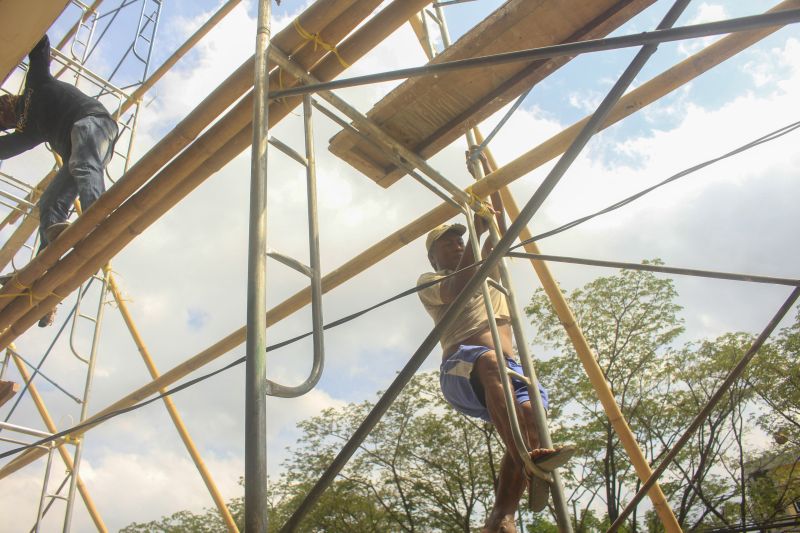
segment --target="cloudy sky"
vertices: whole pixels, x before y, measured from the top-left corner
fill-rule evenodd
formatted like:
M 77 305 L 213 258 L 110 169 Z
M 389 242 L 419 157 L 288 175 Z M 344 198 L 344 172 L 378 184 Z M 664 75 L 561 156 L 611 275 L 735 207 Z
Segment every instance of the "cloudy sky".
M 599 209 L 690 166 L 719 155 L 798 119 L 800 84 L 800 27 L 785 28 L 653 105 L 595 137 L 533 219 L 532 228 L 544 231 Z M 658 257 L 669 265 L 796 278 L 800 154 L 795 133 L 693 174 L 623 209 L 539 243 L 545 253 L 637 262 Z M 162 373 L 245 325 L 249 152 L 245 152 L 207 181 L 127 247 L 112 263 L 143 339 Z M 156 404 L 112 420 L 87 434 L 81 473 L 106 523 L 112 530 L 184 509 L 198 511 L 213 504 L 163 408 Z M 371 398 L 387 386 L 433 325 L 415 298 L 409 297 L 326 333 L 326 368 L 318 388 L 295 400 L 268 400 L 268 468 L 274 475 L 298 435 L 295 422 L 328 407 Z M 338 129 L 324 117 L 315 118 L 323 272 L 327 272 L 439 204 L 439 200 L 407 177 L 385 190 L 326 151 L 327 141 Z M 142 155 L 254 51 L 255 6 L 245 1 L 164 78 L 144 101 L 135 152 Z M 501 165 L 508 162 L 591 112 L 633 56 L 634 49 L 578 57 L 535 88 L 490 146 Z M 225 498 L 240 496 L 244 459 L 244 368 L 239 366 L 173 397 Z M 785 289 L 731 282 L 675 278 L 687 328 L 682 341 L 714 337 L 728 331 L 760 331 L 789 292 Z M 420 239 L 324 296 L 325 320 L 331 321 L 411 287 L 428 262 Z M 303 259 L 307 259 L 304 175 L 299 165 L 272 150 L 269 169 L 269 247 Z M 89 412 L 95 412 L 150 380 L 116 308 L 107 305 Z M 42 460 L 0 481 L 0 514 L 11 532 L 33 525 L 44 466 Z M 219 1 L 166 2 L 153 61 L 160 63 L 218 7 Z M 347 71 L 353 75 L 422 64 L 426 61 L 408 24 Z M 682 25 L 764 12 L 773 1 L 694 1 L 677 24 Z M 311 342 L 303 342 L 270 354 L 268 376 L 283 383 L 299 383 L 309 369 Z M 62 337 L 42 369 L 74 395 L 83 389 L 83 370 Z M 663 45 L 633 85 L 639 85 L 712 42 L 712 38 Z M 268 306 L 274 306 L 304 287 L 305 280 L 281 264 L 268 263 Z M 61 305 L 55 328 L 31 330 L 15 344 L 28 360 L 39 360 L 74 302 L 74 296 Z M 503 2 L 479 0 L 446 9 L 455 38 Z M 80 407 L 44 381 L 37 384 L 59 429 L 74 424 Z M 463 163 L 464 142 L 458 141 L 432 159 L 432 164 L 461 187 L 470 184 Z M 33 181 L 52 164 L 44 151 L 6 162 L 2 169 Z M 614 271 L 577 266 L 552 265 L 556 277 L 567 290 Z M 267 331 L 269 344 L 308 330 L 311 312 L 305 308 Z M 616 32 L 624 34 L 654 29 L 672 2 L 660 0 Z M 342 90 L 341 95 L 365 112 L 397 83 Z M 511 266 L 520 300 L 525 302 L 539 285 L 528 263 L 516 259 Z M 295 112 L 273 130 L 273 135 L 301 151 L 302 118 Z M 511 188 L 522 205 L 549 171 L 549 164 L 519 179 Z M 274 12 L 274 27 L 281 28 L 310 2 L 285 0 Z M 28 397 L 9 420 L 15 424 L 44 428 Z M 113 67 L 111 46 L 99 49 L 94 69 L 105 74 Z M 243 344 L 191 376 L 215 369 L 245 354 Z M 88 516 L 79 502 L 73 530 L 91 530 Z M 76 343 L 84 354 L 89 346 L 87 328 L 80 326 Z M 83 310 L 95 313 L 98 299 L 93 291 Z M 56 462 L 52 483 L 59 483 L 64 469 Z M 435 369 L 439 359 L 435 352 L 422 369 Z M 484 126 L 485 133 L 500 119 L 493 116 Z M 63 35 L 64 20 L 50 34 Z M 51 527 L 64 515 L 59 508 Z

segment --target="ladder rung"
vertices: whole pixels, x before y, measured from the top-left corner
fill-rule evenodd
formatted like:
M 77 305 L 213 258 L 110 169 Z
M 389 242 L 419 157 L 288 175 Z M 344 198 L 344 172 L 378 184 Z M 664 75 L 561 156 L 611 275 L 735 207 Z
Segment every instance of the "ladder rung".
M 311 278 L 313 274 L 313 270 L 309 267 L 297 260 L 293 258 L 272 250 L 268 250 L 266 255 L 301 273 Z
M 501 284 L 495 280 L 491 278 L 486 278 L 487 283 L 493 287 L 507 296 L 509 296 L 509 294 L 506 288 Z

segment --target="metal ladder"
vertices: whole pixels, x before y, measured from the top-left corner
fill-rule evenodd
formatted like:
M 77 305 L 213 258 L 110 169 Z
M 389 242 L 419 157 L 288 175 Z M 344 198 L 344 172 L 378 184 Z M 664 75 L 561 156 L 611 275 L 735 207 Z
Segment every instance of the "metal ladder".
M 94 275 L 93 277 L 101 282 L 97 311 L 94 316 L 81 312 L 81 302 L 88 289 L 87 284 L 82 284 L 79 289 L 76 307 L 73 316 L 69 342 L 72 353 L 78 360 L 87 366 L 86 377 L 79 423 L 83 423 L 88 416 L 88 406 L 94 374 L 105 306 L 110 271 L 105 269 L 102 276 Z M 74 505 L 78 477 L 83 448 L 83 439 L 78 437 L 75 447 L 72 472 L 68 473 L 70 481 L 63 531 L 68 532 L 70 528 Z M 83 357 L 76 345 L 76 331 L 78 323 L 82 319 L 92 324 L 92 338 L 88 356 Z

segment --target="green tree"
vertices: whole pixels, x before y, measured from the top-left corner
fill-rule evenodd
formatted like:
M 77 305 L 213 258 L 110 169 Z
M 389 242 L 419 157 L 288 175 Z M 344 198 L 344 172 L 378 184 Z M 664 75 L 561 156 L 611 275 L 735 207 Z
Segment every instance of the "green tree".
M 339 529 L 331 524 L 317 528 L 325 516 L 331 519 L 340 513 L 340 504 L 355 495 L 370 501 L 375 507 L 370 527 L 361 530 L 470 532 L 482 520 L 484 511 L 491 504 L 501 448 L 491 427 L 459 415 L 446 405 L 439 392 L 436 373 L 416 375 L 338 477 L 342 493 L 329 492 L 329 506 L 322 502 L 305 522 L 304 531 L 355 531 L 353 527 Z M 373 406 L 370 402 L 364 402 L 326 411 L 320 415 L 304 421 L 299 426 L 302 432 L 277 486 L 285 494 L 286 508 L 292 510 Z
M 640 416 L 659 416 L 659 410 L 652 407 L 657 391 L 668 384 L 669 377 L 666 352 L 673 341 L 682 331 L 682 324 L 677 315 L 680 308 L 675 302 L 677 294 L 671 281 L 646 272 L 624 271 L 617 275 L 599 278 L 568 295 L 568 301 L 609 383 L 626 418 L 633 423 Z M 542 381 L 550 386 L 553 406 L 551 413 L 558 441 L 573 441 L 581 452 L 572 469 L 564 475 L 571 492 L 571 499 L 593 502 L 602 501 L 611 522 L 619 515 L 627 482 L 629 488 L 634 482 L 635 474 L 566 334 L 543 291 L 538 290 L 525 310 L 537 330 L 537 341 L 561 352 L 538 366 Z M 588 515 L 575 512 L 573 518 L 580 529 Z M 651 459 L 659 450 L 645 449 Z

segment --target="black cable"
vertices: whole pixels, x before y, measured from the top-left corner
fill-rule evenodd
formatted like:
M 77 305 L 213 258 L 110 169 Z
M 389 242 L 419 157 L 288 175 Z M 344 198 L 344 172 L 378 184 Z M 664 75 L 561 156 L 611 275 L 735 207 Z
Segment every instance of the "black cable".
M 679 179 L 698 170 L 764 143 L 778 138 L 800 128 L 800 120 L 783 127 L 722 155 L 684 170 L 672 176 L 661 182 L 594 213 L 569 222 L 561 226 L 530 238 L 510 248 L 511 251 L 525 245 L 557 234 L 577 226 L 589 220 L 620 208 L 663 186 Z
M 660 187 L 714 163 L 771 140 L 776 139 L 800 127 L 800 120 L 774 131 L 723 155 L 680 172 L 661 182 L 591 215 L 586 216 L 515 245 L 510 250 L 518 248 L 528 243 L 548 237 L 567 230 L 595 217 L 609 212 L 628 204 Z M 1 453 L 0 458 L 4 458 L 32 448 L 38 447 L 83 429 L 96 425 L 114 417 L 146 406 L 158 400 L 178 392 L 245 362 L 246 358 L 242 357 L 219 369 L 186 382 L 148 400 L 109 413 L 89 422 L 82 423 L 33 443 Z M 406 290 L 369 307 L 346 316 L 323 326 L 323 330 L 339 326 L 387 304 L 435 285 L 467 269 L 474 268 L 482 264 L 483 260 L 437 279 Z M 314 334 L 312 330 L 265 348 L 268 353 L 294 343 Z
M 131 406 L 113 411 L 93 420 L 79 424 L 30 444 L 0 453 L 0 459 L 19 453 L 28 449 L 38 447 L 66 436 L 101 423 L 119 415 L 141 408 L 219 374 L 244 362 L 247 358 L 241 357 L 222 367 L 210 373 L 198 377 L 188 381 L 152 398 Z M 402 292 L 371 306 L 324 325 L 322 329 L 326 330 L 341 325 L 357 318 L 377 308 L 439 283 L 465 270 L 475 267 L 483 261 L 451 273 L 443 277 Z M 313 335 L 313 330 L 266 347 L 266 353 L 279 349 Z

